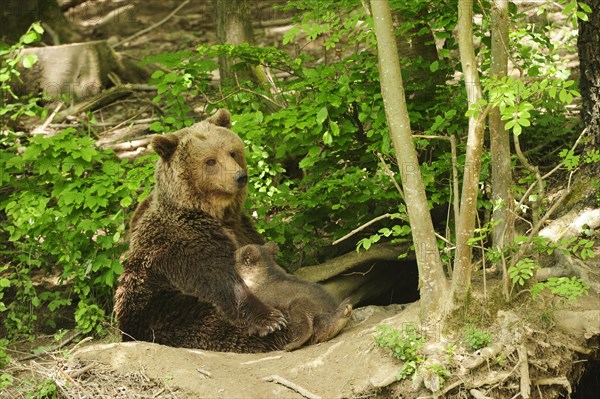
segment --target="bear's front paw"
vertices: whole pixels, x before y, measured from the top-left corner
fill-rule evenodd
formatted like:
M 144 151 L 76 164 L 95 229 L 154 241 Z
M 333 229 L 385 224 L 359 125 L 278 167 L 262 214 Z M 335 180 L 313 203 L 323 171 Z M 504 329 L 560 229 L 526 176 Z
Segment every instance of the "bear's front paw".
M 257 334 L 260 336 L 265 336 L 286 327 L 287 325 L 287 321 L 282 312 L 274 308 L 270 308 L 269 312 L 255 322 L 249 325 L 248 330 L 249 334 Z

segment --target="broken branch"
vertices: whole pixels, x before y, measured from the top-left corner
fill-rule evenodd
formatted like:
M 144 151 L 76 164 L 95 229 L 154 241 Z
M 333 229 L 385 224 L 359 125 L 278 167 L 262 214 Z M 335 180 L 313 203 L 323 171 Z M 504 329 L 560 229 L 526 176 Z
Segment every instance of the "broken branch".
M 277 375 L 272 375 L 267 377 L 263 378 L 263 380 L 269 382 L 273 382 L 284 386 L 298 393 L 306 398 L 311 399 L 321 399 L 321 397 L 292 382 Z

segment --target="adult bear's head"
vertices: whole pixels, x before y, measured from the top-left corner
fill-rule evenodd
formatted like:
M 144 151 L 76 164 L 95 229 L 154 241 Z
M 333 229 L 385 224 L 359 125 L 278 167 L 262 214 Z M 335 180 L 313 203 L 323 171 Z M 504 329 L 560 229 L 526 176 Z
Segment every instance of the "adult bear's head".
M 239 213 L 247 193 L 247 168 L 243 141 L 230 129 L 231 121 L 229 112 L 222 109 L 208 119 L 173 133 L 154 137 L 152 144 L 155 151 L 160 157 L 155 173 L 156 185 L 156 199 L 160 202 L 191 210 L 202 210 L 219 219 L 231 212 L 235 214 Z

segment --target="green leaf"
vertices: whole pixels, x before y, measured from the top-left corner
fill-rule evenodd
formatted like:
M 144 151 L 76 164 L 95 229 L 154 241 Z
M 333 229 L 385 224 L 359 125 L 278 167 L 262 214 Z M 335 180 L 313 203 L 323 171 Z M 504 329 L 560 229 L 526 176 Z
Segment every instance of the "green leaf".
M 583 2 L 579 1 L 581 2 L 578 2 L 579 7 L 586 13 L 591 13 L 592 11 L 591 7 L 587 4 Z
M 522 133 L 522 126 L 517 123 L 516 122 L 513 128 L 513 133 L 518 136 Z
M 81 157 L 86 161 L 90 162 L 93 156 L 97 154 L 97 152 L 94 148 L 88 147 L 86 148 L 82 148 L 81 151 Z
M 439 68 L 439 61 L 436 60 L 430 64 L 430 71 L 432 72 L 436 72 Z
M 41 35 L 44 33 L 44 29 L 43 28 L 40 24 L 39 22 L 34 22 L 31 27 L 34 31 Z
M 37 55 L 33 54 L 28 54 L 24 56 L 22 60 L 23 67 L 27 69 L 31 68 L 38 60 L 38 59 Z
M 328 112 L 327 107 L 322 107 L 317 114 L 316 119 L 317 124 L 322 125 L 325 120 L 326 120 L 328 116 Z
M 11 281 L 6 278 L 0 278 L 0 288 L 3 288 L 10 287 L 11 283 L 9 282 Z
M 152 79 L 157 79 L 161 77 L 165 74 L 162 70 L 156 70 L 151 76 Z
M 331 121 L 330 124 L 331 134 L 332 132 L 333 136 L 339 136 L 340 131 L 339 126 L 335 121 Z
M 25 44 L 30 44 L 38 40 L 39 36 L 39 35 L 37 32 L 33 31 L 29 31 L 22 36 L 21 35 L 20 41 Z

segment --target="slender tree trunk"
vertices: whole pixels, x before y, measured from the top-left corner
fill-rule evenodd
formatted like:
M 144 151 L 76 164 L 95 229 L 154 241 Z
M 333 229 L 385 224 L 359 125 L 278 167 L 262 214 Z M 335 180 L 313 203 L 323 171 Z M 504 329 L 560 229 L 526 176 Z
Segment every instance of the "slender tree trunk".
M 480 170 L 480 162 L 483 146 L 483 122 L 481 118 L 485 116 L 481 114 L 469 117 L 468 135 L 459 216 L 456 247 L 456 254 L 452 282 L 453 301 L 455 305 L 462 303 L 466 297 L 470 288 L 472 249 L 468 242 L 473 236 L 477 205 L 478 189 Z M 469 106 L 479 101 L 482 97 L 473 42 L 473 0 L 459 0 L 458 5 L 458 38 L 460 57 L 467 94 Z
M 217 39 L 220 44 L 225 44 L 225 43 L 237 45 L 245 43 L 254 44 L 254 38 L 251 20 L 249 10 L 249 4 L 247 0 L 214 0 L 217 20 Z M 235 84 L 235 75 L 231 70 L 232 62 L 231 58 L 224 56 L 220 56 L 219 61 L 220 78 L 222 86 L 231 86 Z
M 583 2 L 590 6 L 593 11 L 588 15 L 589 21 L 579 21 L 579 28 L 578 47 L 580 63 L 580 86 L 582 97 L 582 118 L 588 130 L 587 134 L 590 139 L 586 146 L 591 149 L 600 147 L 600 34 L 600 0 L 584 0 Z
M 511 165 L 510 142 L 509 135 L 505 128 L 498 108 L 492 108 L 489 117 L 490 145 L 492 160 L 492 198 L 493 202 L 501 201 L 501 206 L 493 208 L 493 220 L 497 222 L 492 233 L 492 244 L 494 248 L 501 250 L 506 243 L 512 242 L 514 235 L 514 207 L 511 189 L 512 180 Z M 491 43 L 491 76 L 499 78 L 507 75 L 508 67 L 508 42 L 509 38 L 508 31 L 509 27 L 508 0 L 494 0 L 491 13 L 492 22 Z
M 398 55 L 392 24 L 392 19 L 388 0 L 371 0 L 378 51 L 381 89 L 391 137 L 400 169 L 401 179 L 413 237 L 420 278 L 421 316 L 422 320 L 433 321 L 442 317 L 446 310 L 445 306 L 447 297 L 447 282 L 443 271 L 424 187 L 420 172 L 417 154 L 414 146 L 406 104 Z

